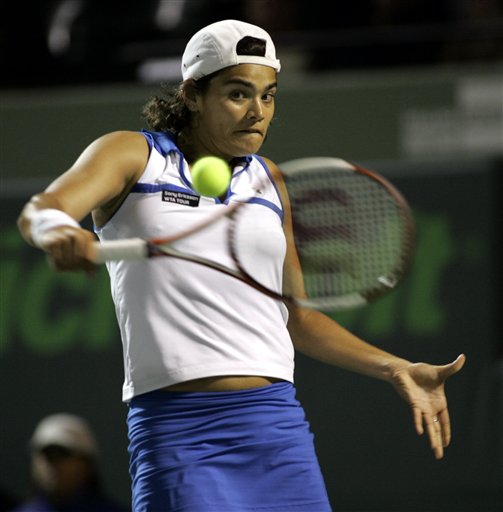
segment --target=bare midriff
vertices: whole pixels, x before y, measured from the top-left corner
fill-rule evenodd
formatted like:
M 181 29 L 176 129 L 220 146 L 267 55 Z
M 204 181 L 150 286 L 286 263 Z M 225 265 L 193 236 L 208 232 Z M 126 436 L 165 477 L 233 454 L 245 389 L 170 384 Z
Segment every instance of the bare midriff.
M 257 388 L 267 386 L 281 380 L 276 378 L 257 376 L 216 376 L 192 380 L 170 386 L 163 388 L 164 391 L 175 392 L 209 392 L 234 391 Z

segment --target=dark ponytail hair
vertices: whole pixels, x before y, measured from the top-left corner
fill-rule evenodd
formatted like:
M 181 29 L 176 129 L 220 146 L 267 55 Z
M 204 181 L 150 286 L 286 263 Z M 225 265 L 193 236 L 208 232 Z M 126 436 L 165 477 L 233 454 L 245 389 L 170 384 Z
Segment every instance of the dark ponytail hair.
M 159 131 L 170 132 L 176 135 L 180 133 L 185 127 L 189 126 L 192 114 L 186 105 L 183 96 L 183 83 L 178 86 L 174 86 L 169 84 L 161 84 L 161 94 L 151 97 L 142 108 L 142 115 L 146 120 L 148 128 L 155 131 Z M 195 81 L 194 84 L 200 93 L 204 93 L 207 88 L 210 81 L 214 74 L 212 74 Z
M 146 121 L 149 129 L 156 131 L 170 132 L 176 135 L 190 125 L 192 113 L 186 106 L 183 96 L 183 83 L 178 86 L 166 84 L 162 84 L 160 94 L 154 96 L 149 99 L 142 109 L 142 115 Z M 250 55 L 265 56 L 266 44 L 264 40 L 246 36 L 239 41 L 236 48 L 237 54 L 242 55 Z M 221 71 L 218 71 L 193 82 L 197 89 L 202 94 L 206 91 L 212 78 Z
M 155 95 L 149 99 L 142 109 L 142 115 L 146 120 L 148 128 L 154 131 L 167 131 L 175 133 L 179 133 L 183 127 L 188 123 L 190 113 L 186 107 L 183 100 L 180 87 L 177 88 L 166 84 L 161 84 L 161 91 L 162 95 Z

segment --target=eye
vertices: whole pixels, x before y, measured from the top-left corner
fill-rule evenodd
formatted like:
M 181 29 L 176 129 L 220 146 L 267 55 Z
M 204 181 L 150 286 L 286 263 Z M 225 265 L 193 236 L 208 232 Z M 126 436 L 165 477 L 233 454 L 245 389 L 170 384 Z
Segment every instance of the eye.
M 275 97 L 275 93 L 273 92 L 268 92 L 262 96 L 262 99 L 263 101 L 268 103 L 274 101 Z
M 232 90 L 229 95 L 230 98 L 234 100 L 242 100 L 246 98 L 246 95 L 244 91 L 236 89 L 237 90 Z

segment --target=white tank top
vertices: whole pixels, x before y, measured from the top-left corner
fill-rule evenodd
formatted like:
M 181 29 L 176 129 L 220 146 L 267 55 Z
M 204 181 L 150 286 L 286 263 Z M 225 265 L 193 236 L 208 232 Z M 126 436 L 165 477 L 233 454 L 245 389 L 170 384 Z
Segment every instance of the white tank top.
M 120 261 L 108 263 L 112 293 L 123 344 L 125 378 L 123 388 L 123 400 L 127 401 L 136 395 L 185 381 L 211 376 L 242 375 L 269 376 L 293 382 L 294 348 L 286 326 L 288 315 L 284 304 L 268 297 L 234 278 L 200 265 L 169 257 L 134 262 Z M 192 188 L 189 166 L 169 134 L 154 132 L 143 132 L 151 147 L 149 159 L 144 172 L 122 205 L 106 225 L 96 231 L 101 240 L 113 240 L 122 238 L 168 236 L 205 218 L 240 195 L 250 196 L 257 179 L 271 178 L 265 162 L 254 154 L 235 161 L 230 188 L 225 201 L 198 195 Z M 268 187 L 268 192 L 253 206 L 255 219 L 261 229 L 253 245 L 253 257 L 267 285 L 281 290 L 283 263 L 286 245 L 282 227 L 283 208 L 276 187 Z M 176 248 L 202 256 L 235 268 L 228 253 L 226 227 L 229 220 L 225 218 L 210 227 L 180 242 Z

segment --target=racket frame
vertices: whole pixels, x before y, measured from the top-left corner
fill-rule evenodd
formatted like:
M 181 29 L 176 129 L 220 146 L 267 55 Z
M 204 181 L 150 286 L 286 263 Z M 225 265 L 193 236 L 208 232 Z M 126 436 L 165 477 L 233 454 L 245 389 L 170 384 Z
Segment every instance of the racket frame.
M 376 276 L 376 286 L 364 292 L 353 292 L 340 296 L 311 299 L 304 297 L 300 298 L 276 292 L 257 282 L 243 266 L 238 255 L 235 242 L 238 225 L 239 210 L 256 196 L 252 195 L 224 206 L 219 212 L 196 224 L 169 237 L 160 237 L 148 240 L 139 238 L 102 242 L 96 242 L 89 256 L 90 260 L 96 263 L 104 263 L 113 259 L 141 259 L 168 256 L 199 264 L 231 276 L 251 286 L 267 296 L 301 307 L 309 307 L 324 311 L 337 311 L 351 309 L 365 305 L 384 295 L 401 282 L 412 266 L 415 234 L 414 224 L 411 210 L 406 200 L 396 187 L 380 174 L 350 161 L 332 157 L 309 157 L 287 161 L 278 166 L 287 184 L 289 177 L 308 169 L 313 171 L 336 166 L 349 172 L 359 173 L 372 180 L 385 189 L 399 209 L 405 228 L 405 236 L 399 265 L 386 276 Z M 229 253 L 237 269 L 231 268 L 203 257 L 179 251 L 171 245 L 177 241 L 190 236 L 206 228 L 224 217 L 231 218 L 227 229 Z M 131 244 L 131 258 L 123 257 L 125 244 Z M 256 188 L 258 190 L 269 183 L 259 183 Z

